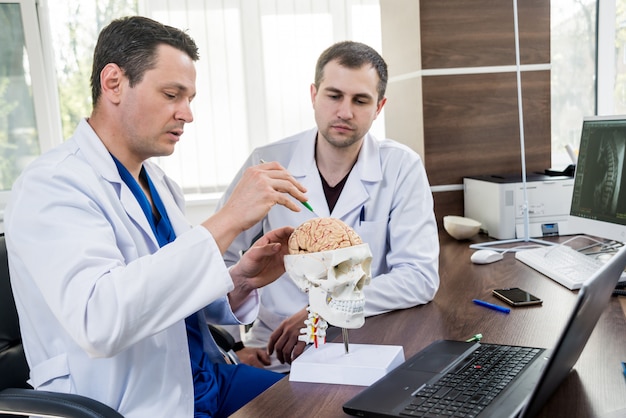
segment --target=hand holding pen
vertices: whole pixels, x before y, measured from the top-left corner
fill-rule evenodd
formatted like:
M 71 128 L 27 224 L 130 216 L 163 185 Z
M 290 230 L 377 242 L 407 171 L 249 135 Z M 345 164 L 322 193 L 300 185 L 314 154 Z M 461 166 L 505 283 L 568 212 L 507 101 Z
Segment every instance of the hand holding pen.
M 308 202 L 308 201 L 304 200 L 306 201 L 300 201 L 300 203 L 304 206 L 310 211 L 313 213 L 314 213 L 314 211 L 313 209 Z M 260 163 L 262 164 L 266 164 L 266 162 L 262 159 L 260 159 Z
M 303 202 L 307 201 L 306 188 L 298 182 L 294 178 L 286 169 L 276 162 L 270 162 L 249 167 L 243 172 L 242 176 L 234 188 L 228 200 L 217 214 L 222 225 L 213 225 L 210 231 L 219 233 L 218 229 L 228 229 L 229 225 L 241 231 L 249 228 L 261 220 L 275 204 L 279 204 L 295 212 L 300 212 L 303 208 L 293 199 Z

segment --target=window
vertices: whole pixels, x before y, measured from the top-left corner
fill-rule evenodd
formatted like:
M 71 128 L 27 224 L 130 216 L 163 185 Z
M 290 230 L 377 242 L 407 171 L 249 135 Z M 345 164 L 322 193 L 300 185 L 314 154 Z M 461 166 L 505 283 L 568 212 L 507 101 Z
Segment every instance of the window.
M 94 49 L 100 30 L 114 19 L 127 15 L 137 15 L 137 0 L 39 0 L 41 30 L 47 35 L 42 38 L 49 43 L 44 47 L 52 51 L 50 61 L 54 69 L 52 73 L 57 83 L 62 126 L 62 136 L 65 140 L 72 135 L 80 119 L 87 117 L 92 111 L 90 80 Z
M 626 0 L 617 0 L 613 1 L 599 1 L 598 58 L 598 115 L 604 115 L 617 114 L 622 115 L 626 114 Z
M 187 195 L 223 192 L 254 147 L 265 144 L 313 127 L 314 121 L 308 86 L 313 82 L 315 63 L 320 53 L 334 42 L 347 39 L 362 41 L 381 51 L 380 11 L 377 0 L 308 1 L 272 0 L 249 1 L 245 0 L 191 0 L 180 2 L 151 0 L 140 3 L 140 12 L 157 20 L 188 31 L 198 44 L 201 58 L 198 64 L 197 97 L 192 103 L 195 120 L 185 130 L 185 135 L 173 155 L 157 160 L 164 170 L 182 185 Z M 374 129 L 375 136 L 384 137 L 383 117 L 378 117 Z
M 580 140 L 583 117 L 595 114 L 596 46 L 596 0 L 551 0 L 551 87 L 552 113 L 551 118 L 552 140 L 552 166 L 561 169 L 572 163 L 564 146 L 570 145 L 576 150 Z
M 79 0 L 46 0 L 49 7 L 65 139 L 71 135 L 80 118 L 87 116 L 91 110 L 89 79 L 93 49 L 100 30 L 115 17 L 138 13 L 187 31 L 199 45 L 200 59 L 197 63 L 197 96 L 193 102 L 194 122 L 186 126 L 184 135 L 172 156 L 155 159 L 157 163 L 182 186 L 187 196 L 221 194 L 253 148 L 312 127 L 314 122 L 309 96 L 309 86 L 313 80 L 315 62 L 320 53 L 333 42 L 346 39 L 361 40 L 380 50 L 381 45 L 380 14 L 377 0 L 335 0 L 331 2 L 280 0 L 189 0 L 180 2 L 164 0 L 117 0 L 87 2 Z M 379 116 L 377 128 L 381 133 L 383 118 Z
M 15 0 L 10 2 L 0 1 L 0 19 L 3 23 L 0 28 L 0 216 L 7 201 L 13 183 L 24 167 L 44 150 L 50 148 L 51 144 L 59 143 L 60 133 L 58 122 L 58 112 L 56 96 L 53 88 L 54 84 L 50 71 L 45 72 L 43 54 L 34 2 Z
M 626 0 L 603 1 L 591 0 L 551 0 L 552 31 L 551 35 L 552 65 L 552 158 L 554 167 L 563 167 L 571 162 L 564 150 L 565 144 L 570 144 L 576 149 L 579 143 L 583 117 L 595 115 L 626 115 L 626 15 Z

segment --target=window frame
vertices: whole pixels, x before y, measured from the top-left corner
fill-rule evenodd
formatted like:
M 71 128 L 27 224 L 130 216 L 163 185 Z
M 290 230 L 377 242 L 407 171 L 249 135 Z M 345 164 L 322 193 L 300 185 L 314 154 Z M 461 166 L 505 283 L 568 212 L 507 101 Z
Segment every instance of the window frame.
M 0 0 L 0 4 L 18 4 L 20 8 L 22 23 L 24 31 L 24 41 L 28 58 L 33 102 L 38 139 L 40 147 L 40 153 L 43 153 L 62 142 L 60 112 L 54 68 L 51 64 L 52 51 L 51 44 L 44 47 L 42 39 L 50 38 L 41 35 L 41 28 L 45 29 L 47 24 L 47 17 L 45 9 L 35 0 Z M 9 199 L 10 191 L 0 191 L 0 233 L 5 231 L 2 224 L 4 216 L 4 209 Z
M 616 3 L 618 0 L 612 1 L 597 1 L 596 46 L 596 115 L 613 115 L 615 111 L 614 95 L 616 71 L 615 37 L 616 11 Z

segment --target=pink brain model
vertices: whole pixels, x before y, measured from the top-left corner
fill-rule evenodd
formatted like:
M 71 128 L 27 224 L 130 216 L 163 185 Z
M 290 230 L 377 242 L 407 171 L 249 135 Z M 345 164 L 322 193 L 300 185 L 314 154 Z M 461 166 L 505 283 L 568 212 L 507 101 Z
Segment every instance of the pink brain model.
M 302 224 L 291 234 L 288 244 L 290 254 L 300 254 L 332 250 L 362 244 L 362 241 L 358 234 L 350 227 L 339 219 L 333 218 L 315 218 Z

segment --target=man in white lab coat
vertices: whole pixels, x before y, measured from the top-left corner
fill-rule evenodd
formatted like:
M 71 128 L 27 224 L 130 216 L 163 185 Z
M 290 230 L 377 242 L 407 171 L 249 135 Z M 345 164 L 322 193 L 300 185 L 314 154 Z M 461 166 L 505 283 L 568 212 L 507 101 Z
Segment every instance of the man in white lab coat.
M 238 236 L 225 254 L 227 264 L 238 262 L 240 251 L 247 249 L 257 234 L 282 226 L 297 226 L 314 216 L 339 218 L 352 227 L 371 248 L 373 255 L 371 284 L 365 287 L 365 315 L 369 316 L 426 303 L 432 300 L 439 286 L 438 267 L 439 244 L 432 197 L 423 163 L 419 155 L 407 147 L 391 140 L 377 140 L 368 131 L 386 102 L 387 67 L 382 57 L 372 48 L 360 43 L 347 41 L 335 44 L 322 53 L 317 62 L 315 80 L 309 90 L 318 127 L 256 149 L 250 155 L 224 196 L 219 207 L 227 202 L 245 171 L 265 161 L 276 161 L 286 168 L 308 191 L 309 203 L 315 213 L 306 210 L 295 213 L 278 206 L 273 208 L 263 220 Z M 261 290 L 261 307 L 258 319 L 244 337 L 237 354 L 244 363 L 281 371 L 288 371 L 290 362 L 303 352 L 305 345 L 297 339 L 306 317 L 308 298 L 286 275 Z
M 257 289 L 284 273 L 283 259 L 292 227 L 270 231 L 230 270 L 221 255 L 240 232 L 259 222 L 274 205 L 300 212 L 305 189 L 278 163 L 268 163 L 246 171 L 223 208 L 200 225 L 191 226 L 183 215 L 183 192 L 148 158 L 171 154 L 192 117 L 190 103 L 195 95 L 197 47 L 187 33 L 138 16 L 116 20 L 102 30 L 95 50 L 92 79 L 93 113 L 80 123 L 71 139 L 32 163 L 15 183 L 4 217 L 11 278 L 32 385 L 36 389 L 80 394 L 106 403 L 128 418 L 163 417 L 226 417 L 283 376 L 246 365 L 225 365 L 206 326 L 207 322 L 238 324 L 253 321 L 258 310 Z

